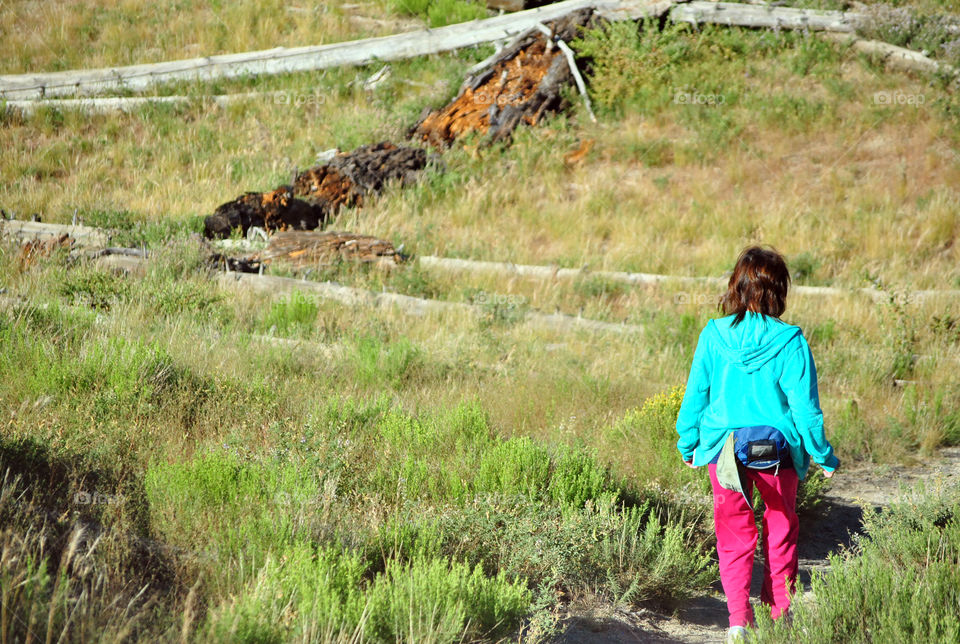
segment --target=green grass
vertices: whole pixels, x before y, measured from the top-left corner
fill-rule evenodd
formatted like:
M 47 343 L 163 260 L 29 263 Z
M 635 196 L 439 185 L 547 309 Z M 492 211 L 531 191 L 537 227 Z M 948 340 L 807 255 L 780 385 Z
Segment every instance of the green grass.
M 490 15 L 484 3 L 472 0 L 389 0 L 388 5 L 393 11 L 403 14 L 420 17 L 431 27 L 437 27 L 484 18 Z

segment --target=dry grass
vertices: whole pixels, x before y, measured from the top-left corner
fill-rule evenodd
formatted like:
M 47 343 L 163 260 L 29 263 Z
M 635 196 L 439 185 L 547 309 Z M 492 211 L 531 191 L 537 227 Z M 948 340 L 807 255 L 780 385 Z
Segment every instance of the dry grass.
M 127 65 L 273 48 L 321 44 L 389 34 L 421 27 L 421 21 L 389 14 L 384 2 L 349 3 L 338 0 L 331 2 L 306 1 L 294 3 L 252 0 L 224 3 L 186 2 L 161 2 L 146 4 L 133 1 L 101 2 L 7 2 L 0 6 L 0 73 L 7 74 Z
M 807 282 L 862 286 L 868 273 L 900 288 L 956 287 L 960 279 L 955 244 L 959 224 L 954 212 L 960 176 L 957 148 L 946 111 L 950 92 L 904 74 L 885 74 L 837 47 L 804 42 L 777 55 L 747 59 L 720 56 L 738 37 L 750 44 L 756 36 L 744 34 L 720 41 L 717 67 L 706 69 L 730 101 L 716 108 L 666 103 L 651 111 L 627 110 L 622 119 L 609 115 L 596 127 L 564 116 L 536 130 L 520 131 L 512 147 L 482 148 L 469 142 L 446 153 L 447 171 L 405 191 L 392 190 L 360 211 L 345 211 L 331 226 L 392 239 L 417 253 L 692 275 L 720 275 L 744 243 L 773 242 L 792 259 L 809 264 Z M 396 64 L 390 80 L 372 93 L 349 84 L 372 70 L 345 70 L 194 88 L 197 93 L 257 88 L 323 98 L 301 105 L 276 105 L 267 99 L 221 109 L 198 104 L 178 109 L 146 109 L 131 115 L 89 117 L 51 112 L 26 119 L 8 115 L 0 135 L 10 153 L 1 171 L 0 205 L 23 215 L 40 211 L 46 220 L 67 220 L 76 208 L 89 220 L 126 210 L 131 218 L 156 221 L 202 215 L 245 190 L 272 188 L 329 146 L 350 147 L 387 137 L 397 139 L 424 104 L 441 101 L 452 92 L 464 68 L 484 51 Z M 478 291 L 517 297 L 504 311 L 493 307 L 488 320 L 410 320 L 325 307 L 323 342 L 342 342 L 341 333 L 358 332 L 413 341 L 442 375 L 401 390 L 405 405 L 426 406 L 479 397 L 503 431 L 585 438 L 648 396 L 683 381 L 698 327 L 714 313 L 715 293 L 627 288 L 587 279 L 571 284 L 430 274 L 418 277 L 407 269 L 392 278 L 361 271 L 334 276 L 349 282 L 456 300 L 474 300 Z M 896 313 L 863 300 L 796 299 L 787 318 L 822 334 L 824 404 L 835 418 L 855 400 L 859 412 L 848 440 L 871 458 L 900 458 L 908 451 L 897 437 L 868 437 L 867 430 L 909 417 L 901 390 L 891 391 L 893 366 L 907 352 L 924 354 L 911 375 L 921 396 L 954 391 L 949 379 L 957 347 L 931 331 L 934 317 L 949 317 L 955 304 L 947 301 L 910 306 L 915 331 L 898 330 Z M 643 324 L 651 330 L 645 337 L 557 336 L 515 323 L 524 307 Z M 925 96 L 921 107 L 876 105 L 878 90 Z M 216 350 L 217 369 L 245 373 L 244 353 Z M 581 164 L 569 167 L 562 157 L 588 139 L 596 142 Z M 231 303 L 238 321 L 263 314 L 257 304 Z M 197 360 L 191 339 L 175 352 L 188 362 Z M 190 323 L 166 337 L 191 338 Z M 141 313 L 121 311 L 116 319 L 120 326 Z M 362 395 L 368 386 L 353 384 L 343 390 Z M 697 47 L 714 47 L 709 35 L 694 42 Z M 794 71 L 814 60 L 815 74 Z M 147 315 L 144 338 L 157 334 Z M 934 444 L 937 440 L 922 437 L 905 443 Z
M 944 109 L 950 93 L 904 74 L 883 74 L 834 48 L 834 60 L 819 61 L 813 75 L 783 73 L 792 60 L 757 59 L 741 78 L 740 64 L 718 63 L 717 75 L 733 98 L 719 107 L 668 104 L 652 112 L 626 114 L 595 126 L 561 119 L 534 132 L 521 132 L 511 150 L 459 147 L 446 156 L 450 176 L 433 182 L 434 186 L 386 196 L 363 211 L 346 213 L 333 225 L 412 244 L 417 252 L 514 261 L 681 274 L 720 274 L 736 250 L 749 241 L 773 241 L 789 256 L 811 253 L 819 264 L 815 282 L 860 285 L 866 272 L 919 287 L 956 286 L 960 281 L 955 245 L 958 225 L 952 209 L 960 176 L 960 153 Z M 453 55 L 395 65 L 392 79 L 372 93 L 347 84 L 374 71 L 350 70 L 256 81 L 254 87 L 304 97 L 303 105 L 279 105 L 267 98 L 224 109 L 205 105 L 148 109 L 135 114 L 90 117 L 52 112 L 24 119 L 9 115 L 0 134 L 9 153 L 3 169 L 0 205 L 23 216 L 36 212 L 53 221 L 69 219 L 73 212 L 126 211 L 148 220 L 205 214 L 245 190 L 270 189 L 287 180 L 294 167 L 308 167 L 317 152 L 335 146 L 346 148 L 384 138 L 398 140 L 423 105 L 440 101 L 451 92 L 467 63 Z M 925 96 L 921 107 L 876 105 L 876 91 Z M 587 139 L 596 141 L 586 160 L 571 169 L 562 157 Z M 232 91 L 250 87 L 243 82 L 190 91 Z

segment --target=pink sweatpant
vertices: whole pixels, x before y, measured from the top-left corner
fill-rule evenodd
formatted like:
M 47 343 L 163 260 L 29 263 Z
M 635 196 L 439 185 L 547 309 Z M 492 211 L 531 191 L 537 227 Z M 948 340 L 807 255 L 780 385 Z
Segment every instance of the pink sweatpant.
M 762 548 L 764 563 L 761 602 L 771 606 L 771 615 L 775 620 L 788 610 L 798 568 L 797 549 L 799 522 L 795 511 L 798 477 L 794 468 L 783 468 L 776 476 L 772 471 L 746 470 L 746 493 L 752 497 L 753 485 L 757 487 L 765 506 L 762 522 L 763 533 Z M 710 464 L 708 468 L 713 489 L 715 526 L 721 582 L 727 598 L 730 626 L 745 626 L 754 624 L 754 617 L 749 598 L 754 555 L 758 536 L 753 511 L 739 492 L 724 489 L 718 483 L 715 464 Z

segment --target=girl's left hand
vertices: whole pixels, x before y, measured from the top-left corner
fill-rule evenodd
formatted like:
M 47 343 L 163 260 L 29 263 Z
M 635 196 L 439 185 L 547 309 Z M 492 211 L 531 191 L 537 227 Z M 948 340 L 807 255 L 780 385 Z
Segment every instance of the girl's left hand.
M 692 461 L 684 461 L 684 464 L 693 469 L 695 469 L 698 467 L 694 465 Z

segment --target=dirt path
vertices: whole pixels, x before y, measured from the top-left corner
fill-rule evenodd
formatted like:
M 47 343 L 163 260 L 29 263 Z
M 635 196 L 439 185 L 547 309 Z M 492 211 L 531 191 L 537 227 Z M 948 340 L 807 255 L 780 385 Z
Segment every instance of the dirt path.
M 812 571 L 828 568 L 827 555 L 850 543 L 850 536 L 861 531 L 863 508 L 877 508 L 886 506 L 903 492 L 915 489 L 917 484 L 939 482 L 955 485 L 960 484 L 960 448 L 948 448 L 940 451 L 932 462 L 909 466 L 860 466 L 838 472 L 828 493 L 821 513 L 814 519 L 802 520 L 799 544 L 800 582 L 808 589 Z M 727 614 L 723 595 L 718 582 L 710 593 L 696 598 L 672 616 L 648 610 L 633 611 L 622 609 L 604 615 L 573 616 L 567 620 L 564 631 L 555 641 L 559 644 L 587 643 L 592 644 L 661 643 L 689 643 L 724 642 L 727 624 Z M 755 566 L 753 578 L 754 584 L 751 595 L 754 599 L 759 596 L 760 563 Z

